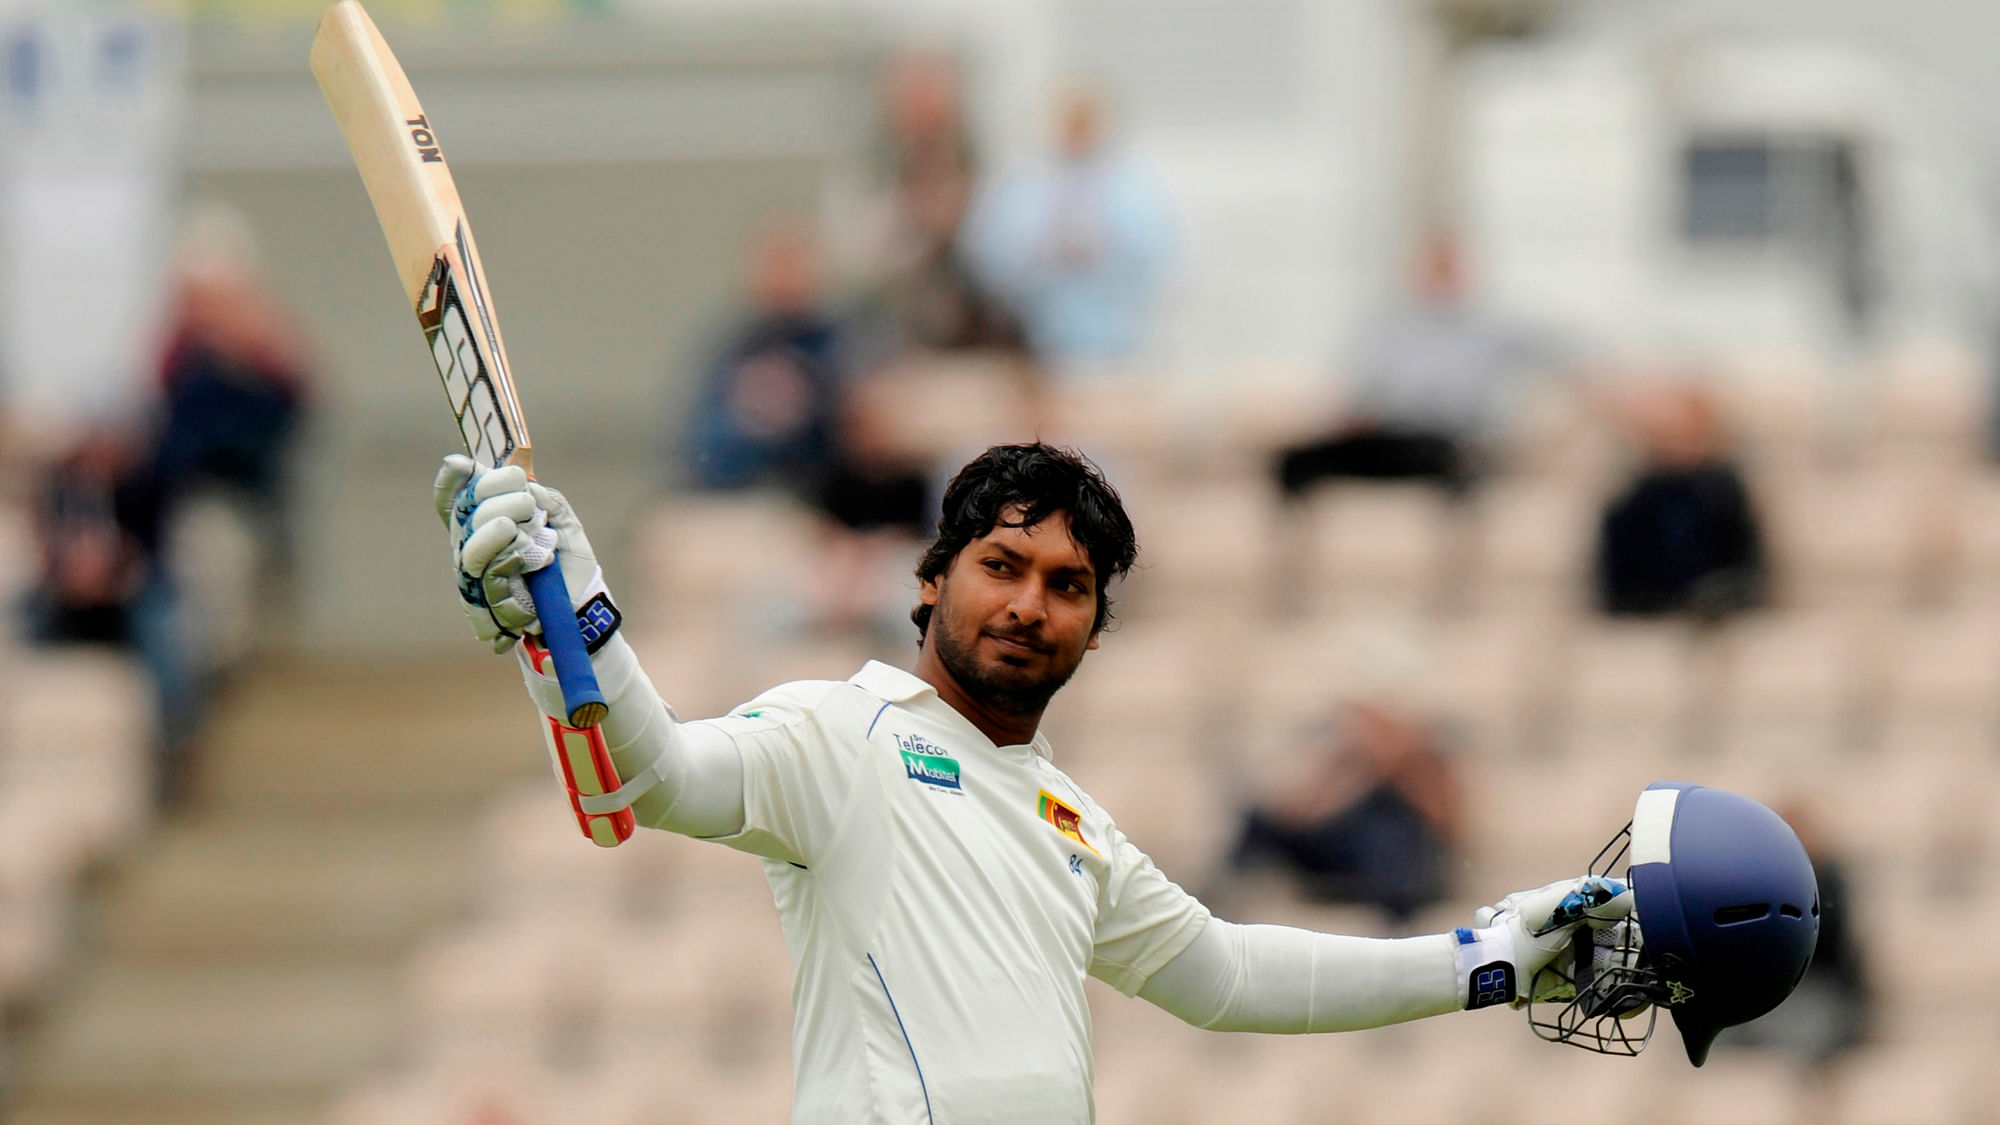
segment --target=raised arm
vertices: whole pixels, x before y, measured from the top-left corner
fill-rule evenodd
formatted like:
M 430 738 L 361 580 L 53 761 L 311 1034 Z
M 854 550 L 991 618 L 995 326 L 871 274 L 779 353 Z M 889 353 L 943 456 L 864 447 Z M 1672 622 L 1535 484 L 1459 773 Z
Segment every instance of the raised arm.
M 617 783 L 584 787 L 610 790 L 596 795 L 572 794 L 581 815 L 609 816 L 629 807 L 638 825 L 705 837 L 729 836 L 744 829 L 743 759 L 729 733 L 706 724 L 681 724 L 655 690 L 619 629 L 622 622 L 580 521 L 562 493 L 530 481 L 518 467 L 482 471 L 468 457 L 448 455 L 435 482 L 435 505 L 450 534 L 460 600 L 477 636 L 498 652 L 517 651 L 530 697 L 544 717 L 543 728 L 559 778 L 565 774 L 559 739 L 586 736 L 564 727 L 562 691 L 534 635 L 539 632 L 535 606 L 523 576 L 559 557 L 592 662 L 610 709 L 600 728 Z

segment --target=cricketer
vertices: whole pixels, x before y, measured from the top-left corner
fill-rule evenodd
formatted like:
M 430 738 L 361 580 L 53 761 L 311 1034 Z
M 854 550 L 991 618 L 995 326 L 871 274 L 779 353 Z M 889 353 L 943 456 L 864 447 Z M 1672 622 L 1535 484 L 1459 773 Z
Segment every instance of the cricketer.
M 1285 1033 L 1344 1031 L 1526 1000 L 1531 981 L 1586 928 L 1602 931 L 1630 913 L 1633 895 L 1619 880 L 1583 875 L 1504 897 L 1453 933 L 1384 940 L 1223 921 L 1167 877 L 1061 767 L 1039 726 L 1047 704 L 1104 638 L 1113 587 L 1136 562 L 1137 538 L 1117 492 L 1083 456 L 1042 444 L 994 446 L 963 467 L 945 490 L 937 537 L 920 559 L 913 621 L 920 644 L 911 671 L 872 661 L 846 679 L 780 684 L 721 717 L 683 722 L 660 697 L 616 627 L 593 636 L 593 666 L 610 708 L 601 728 L 621 785 L 580 807 L 597 815 L 629 806 L 639 825 L 713 841 L 761 858 L 794 964 L 794 1122 L 810 1125 L 1001 1122 L 1082 1123 L 1094 1120 L 1091 1029 L 1083 982 L 1090 975 L 1204 1029 Z M 512 467 L 487 470 L 453 454 L 436 477 L 435 500 L 451 534 L 461 600 L 479 638 L 518 653 L 529 694 L 546 717 L 561 718 L 563 698 L 534 638 L 536 609 L 522 576 L 556 557 L 578 608 L 609 593 L 583 527 L 565 497 Z

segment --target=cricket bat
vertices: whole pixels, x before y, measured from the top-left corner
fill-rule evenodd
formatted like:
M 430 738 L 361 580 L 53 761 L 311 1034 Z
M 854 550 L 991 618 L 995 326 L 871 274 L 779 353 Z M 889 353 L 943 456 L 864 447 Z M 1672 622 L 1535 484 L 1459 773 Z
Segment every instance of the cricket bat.
M 357 0 L 336 0 L 323 14 L 310 50 L 310 66 L 360 172 L 392 254 L 404 294 L 417 316 L 467 452 L 483 466 L 520 465 L 532 475 L 532 448 L 488 286 L 463 207 L 432 122 L 387 43 Z M 612 791 L 620 785 L 599 729 L 607 707 L 594 675 L 583 630 L 608 623 L 577 619 L 559 565 L 553 563 L 525 576 L 543 627 L 541 641 L 522 640 L 538 669 L 551 663 L 562 690 L 566 723 L 550 719 L 554 756 L 581 829 L 600 846 L 614 846 L 631 835 L 634 820 L 629 810 L 597 815 L 583 813 L 579 797 Z

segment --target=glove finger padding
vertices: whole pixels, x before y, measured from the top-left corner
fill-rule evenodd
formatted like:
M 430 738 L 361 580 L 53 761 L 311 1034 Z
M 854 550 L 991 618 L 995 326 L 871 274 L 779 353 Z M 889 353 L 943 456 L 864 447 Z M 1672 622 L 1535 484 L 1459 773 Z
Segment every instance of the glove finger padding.
M 1631 912 L 1633 895 L 1624 883 L 1600 876 L 1585 876 L 1555 881 L 1537 889 L 1510 894 L 1485 911 L 1502 912 L 1512 910 L 1521 920 L 1531 938 L 1561 934 L 1566 938 L 1568 930 L 1579 924 L 1601 929 L 1621 920 Z
M 1464 947 L 1461 956 L 1462 967 L 1487 955 L 1482 948 L 1490 945 L 1495 954 L 1511 966 L 1516 992 L 1511 1003 L 1518 1008 L 1527 1003 L 1527 992 L 1534 991 L 1538 1000 L 1548 998 L 1541 991 L 1564 988 L 1563 973 L 1543 973 L 1543 969 L 1567 953 L 1572 955 L 1579 932 L 1595 932 L 1613 926 L 1630 915 L 1633 901 L 1629 888 L 1621 882 L 1596 875 L 1559 880 L 1533 890 L 1511 893 L 1492 906 L 1480 908 L 1475 915 L 1476 931 L 1467 931 L 1480 951 Z
M 498 652 L 508 651 L 535 623 L 535 607 L 523 577 L 539 546 L 554 539 L 546 527 L 546 515 L 526 490 L 526 472 L 516 465 L 487 470 L 461 454 L 447 455 L 434 482 L 434 501 L 452 541 L 459 596 L 476 636 Z M 543 566 L 548 558 L 545 549 L 540 555 Z
M 473 485 L 472 499 L 475 507 L 491 498 L 508 493 L 521 493 L 526 489 L 528 479 L 525 469 L 517 465 L 504 465 L 479 474 Z
M 561 492 L 530 480 L 522 468 L 510 465 L 488 470 L 461 454 L 447 455 L 434 481 L 434 502 L 450 536 L 460 598 L 476 635 L 500 653 L 510 649 L 523 634 L 540 632 L 537 607 L 524 577 L 558 559 L 580 623 L 589 613 L 589 638 L 599 643 L 619 626 L 619 614 L 611 603 L 590 543 L 570 503 Z M 594 596 L 599 604 L 585 608 Z
M 457 570 L 474 579 L 482 578 L 490 572 L 502 574 L 511 569 L 518 571 L 519 567 L 495 566 L 495 560 L 505 555 L 511 561 L 518 561 L 517 541 L 525 537 L 517 524 L 510 520 L 497 520 L 475 528 L 465 538 L 458 548 Z
M 469 525 L 476 530 L 498 521 L 502 521 L 535 528 L 542 526 L 544 517 L 531 494 L 524 490 L 500 493 L 478 501 L 469 516 Z
M 434 504 L 441 521 L 451 530 L 454 519 L 454 510 L 461 491 L 478 471 L 478 465 L 469 457 L 462 454 L 449 454 L 444 459 L 434 481 Z

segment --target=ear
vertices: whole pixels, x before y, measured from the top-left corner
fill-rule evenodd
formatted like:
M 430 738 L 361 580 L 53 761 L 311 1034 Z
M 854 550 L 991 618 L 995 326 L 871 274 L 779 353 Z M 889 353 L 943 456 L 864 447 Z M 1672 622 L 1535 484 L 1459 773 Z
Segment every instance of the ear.
M 925 605 L 936 606 L 940 600 L 942 575 L 931 578 L 920 579 L 920 602 Z
M 1086 647 L 1086 651 L 1097 650 L 1100 646 L 1100 641 L 1101 631 L 1094 631 L 1091 634 Z

